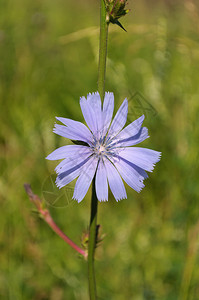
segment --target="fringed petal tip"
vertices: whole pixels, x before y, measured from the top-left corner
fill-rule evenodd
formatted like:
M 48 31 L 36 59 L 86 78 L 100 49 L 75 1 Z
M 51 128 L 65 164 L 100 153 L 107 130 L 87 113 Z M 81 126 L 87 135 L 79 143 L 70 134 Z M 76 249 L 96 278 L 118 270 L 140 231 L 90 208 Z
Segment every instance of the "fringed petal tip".
M 97 91 L 95 92 L 91 92 L 90 94 L 90 91 L 87 95 L 87 97 L 90 96 L 99 96 L 99 92 Z M 106 96 L 110 96 L 114 97 L 114 96 L 113 92 L 105 92 L 105 98 Z M 83 96 L 81 97 L 79 98 L 86 98 Z M 125 100 L 127 100 L 126 98 Z
M 111 96 L 109 95 L 114 96 L 113 92 L 108 92 L 110 91 L 104 93 L 106 94 L 104 95 L 108 95 Z
M 95 97 L 96 96 L 100 96 L 98 91 L 94 92 L 89 92 L 87 95 L 87 97 L 91 96 Z M 106 96 L 110 96 L 114 97 L 114 96 L 113 92 L 108 92 L 110 91 L 106 92 L 105 93 L 105 98 Z M 80 99 L 83 98 L 85 98 L 85 96 L 81 96 Z M 125 100 L 127 100 L 128 101 L 126 97 Z
M 60 179 L 56 179 L 55 183 L 58 188 L 60 189 L 65 186 L 61 184 L 60 183 Z
M 103 198 L 105 199 L 98 199 L 99 202 L 107 202 L 109 200 L 107 199 Z
M 73 196 L 72 199 L 78 202 L 79 204 L 83 199 L 80 200 Z
M 123 201 L 121 200 L 127 199 L 127 195 L 126 197 L 116 198 L 115 197 L 116 202 Z
M 88 92 L 87 97 L 90 96 L 99 96 L 99 92 L 97 91 L 95 92 L 89 93 Z

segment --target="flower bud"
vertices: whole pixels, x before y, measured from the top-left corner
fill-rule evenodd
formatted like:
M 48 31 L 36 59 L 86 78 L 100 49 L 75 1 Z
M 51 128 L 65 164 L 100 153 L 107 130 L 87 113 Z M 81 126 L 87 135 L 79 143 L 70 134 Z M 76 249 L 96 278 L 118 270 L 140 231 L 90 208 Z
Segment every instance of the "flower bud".
M 125 30 L 118 20 L 121 17 L 125 15 L 130 11 L 126 9 L 125 8 L 127 0 L 104 0 L 105 2 L 106 9 L 107 13 L 107 21 L 118 25 Z
M 81 243 L 82 247 L 86 250 L 88 250 L 88 244 L 89 238 L 89 234 L 88 230 L 84 232 L 83 231 L 81 238 Z

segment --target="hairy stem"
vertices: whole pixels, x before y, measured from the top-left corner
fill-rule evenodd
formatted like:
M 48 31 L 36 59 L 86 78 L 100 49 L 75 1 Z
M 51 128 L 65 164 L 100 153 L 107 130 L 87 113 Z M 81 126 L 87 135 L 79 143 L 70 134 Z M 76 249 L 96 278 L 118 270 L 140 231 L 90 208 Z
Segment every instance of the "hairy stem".
M 96 231 L 97 221 L 97 212 L 98 202 L 96 194 L 95 185 L 95 177 L 94 177 L 92 185 L 91 213 L 90 220 L 89 238 L 88 253 L 88 272 L 89 290 L 90 300 L 97 300 L 96 285 L 95 277 L 94 262 L 94 258 L 96 243 L 97 235 Z M 107 49 L 108 27 L 108 23 L 106 20 L 106 10 L 104 0 L 101 0 L 100 15 L 100 34 L 99 57 L 98 81 L 98 89 L 102 102 L 105 94 L 105 83 L 106 63 Z

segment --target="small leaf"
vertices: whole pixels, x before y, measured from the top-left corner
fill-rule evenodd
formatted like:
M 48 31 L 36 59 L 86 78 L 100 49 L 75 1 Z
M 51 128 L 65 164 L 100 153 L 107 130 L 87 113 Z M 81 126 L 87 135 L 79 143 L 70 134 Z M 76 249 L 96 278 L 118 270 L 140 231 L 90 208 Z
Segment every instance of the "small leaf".
M 117 25 L 121 28 L 126 32 L 127 32 L 127 31 L 117 19 L 113 20 L 110 20 L 110 22 Z

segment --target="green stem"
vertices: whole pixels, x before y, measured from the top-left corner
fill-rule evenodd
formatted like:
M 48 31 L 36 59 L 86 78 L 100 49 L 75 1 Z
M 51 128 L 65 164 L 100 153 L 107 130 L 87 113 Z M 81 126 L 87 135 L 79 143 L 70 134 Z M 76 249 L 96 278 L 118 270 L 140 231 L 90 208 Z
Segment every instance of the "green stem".
M 94 257 L 96 242 L 96 235 L 97 215 L 97 211 L 98 201 L 96 196 L 95 185 L 95 178 L 92 183 L 92 190 L 91 209 L 90 228 L 89 232 L 89 236 L 88 255 L 88 271 L 89 289 L 90 299 L 93 300 L 97 299 L 96 298 L 96 284 L 95 280 L 94 261 Z
M 109 23 L 106 20 L 106 10 L 104 2 L 104 0 L 101 0 L 101 4 L 100 21 L 100 38 L 99 53 L 99 57 L 98 76 L 98 91 L 100 95 L 102 101 L 103 101 L 105 93 L 105 83 L 106 63 L 107 51 L 108 31 L 108 27 Z
M 90 300 L 97 300 L 96 289 L 95 275 L 94 266 L 94 258 L 96 243 L 97 234 L 96 230 L 97 222 L 97 212 L 98 202 L 96 194 L 95 185 L 95 176 L 92 184 L 92 189 L 91 210 L 90 223 L 89 234 L 88 257 L 88 272 L 89 290 Z M 108 26 L 108 22 L 106 22 L 106 11 L 105 7 L 104 0 L 101 0 L 100 15 L 100 35 L 99 58 L 98 81 L 98 91 L 100 95 L 102 102 L 105 94 L 105 82 L 106 64 L 107 48 Z

